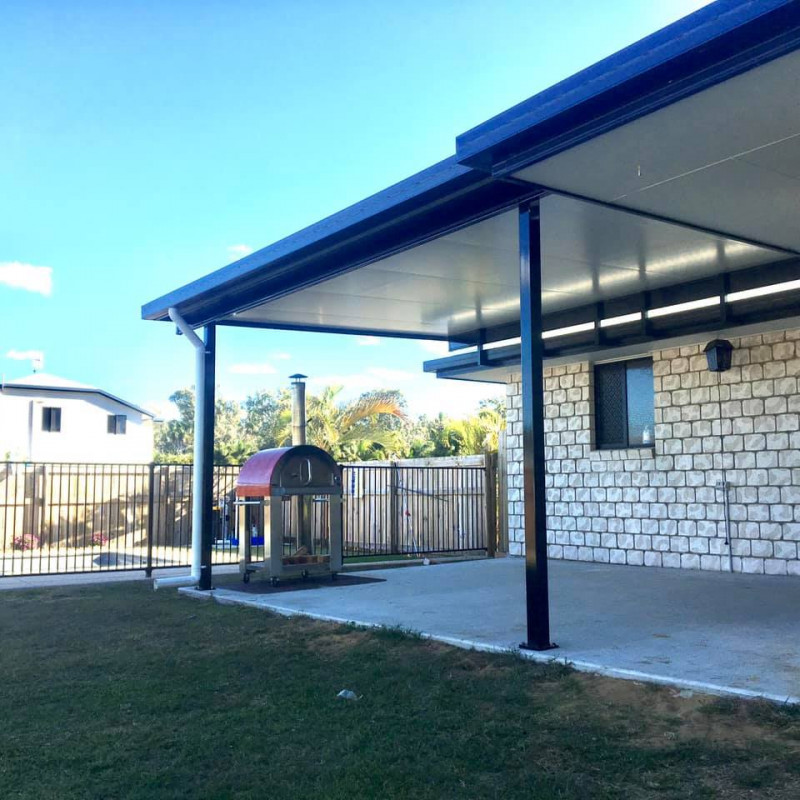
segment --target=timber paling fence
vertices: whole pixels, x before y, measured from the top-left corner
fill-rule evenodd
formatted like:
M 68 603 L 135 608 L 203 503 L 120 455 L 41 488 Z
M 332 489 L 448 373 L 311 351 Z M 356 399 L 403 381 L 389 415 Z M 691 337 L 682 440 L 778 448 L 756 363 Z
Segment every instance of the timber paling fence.
M 175 464 L 109 464 L 0 462 L 0 576 L 52 574 L 157 569 L 190 566 L 192 529 L 192 465 Z M 494 551 L 497 530 L 496 457 L 489 456 L 434 463 L 377 462 L 343 465 L 343 542 L 345 557 Z M 238 535 L 233 498 L 239 466 L 214 466 L 214 565 L 238 563 Z M 259 518 L 254 515 L 246 524 L 256 537 Z

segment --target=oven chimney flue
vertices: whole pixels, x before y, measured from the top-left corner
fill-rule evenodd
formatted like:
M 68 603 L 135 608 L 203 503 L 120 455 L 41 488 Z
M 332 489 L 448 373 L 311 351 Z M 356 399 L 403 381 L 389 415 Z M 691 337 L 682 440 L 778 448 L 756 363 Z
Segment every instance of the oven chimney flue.
M 305 391 L 306 386 L 304 381 L 307 376 L 300 374 L 295 374 L 290 376 L 291 381 L 292 403 L 292 444 L 293 446 L 306 444 L 306 414 Z

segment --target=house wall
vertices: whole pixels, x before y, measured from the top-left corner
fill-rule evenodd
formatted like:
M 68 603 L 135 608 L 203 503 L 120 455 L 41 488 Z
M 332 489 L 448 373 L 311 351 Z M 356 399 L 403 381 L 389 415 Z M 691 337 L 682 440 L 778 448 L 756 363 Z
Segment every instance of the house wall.
M 0 459 L 49 462 L 147 463 L 153 458 L 153 419 L 131 408 L 99 395 L 41 391 L 33 392 L 6 388 L 0 395 Z M 47 432 L 42 430 L 42 407 L 54 406 L 62 408 L 61 432 Z M 125 414 L 127 418 L 127 432 L 122 436 L 107 433 L 108 414 Z
M 654 351 L 655 417 L 655 449 L 595 450 L 594 441 L 593 368 L 588 362 L 545 368 L 545 408 L 548 551 L 552 558 L 623 564 L 714 570 L 729 570 L 728 548 L 724 543 L 723 492 L 717 488 L 724 467 L 731 485 L 730 502 L 733 566 L 735 572 L 799 575 L 800 501 L 800 329 L 731 339 L 734 346 L 732 370 L 721 374 L 709 373 L 701 345 Z M 515 374 L 508 386 L 509 549 L 512 554 L 524 554 L 522 483 L 522 439 L 520 376 Z

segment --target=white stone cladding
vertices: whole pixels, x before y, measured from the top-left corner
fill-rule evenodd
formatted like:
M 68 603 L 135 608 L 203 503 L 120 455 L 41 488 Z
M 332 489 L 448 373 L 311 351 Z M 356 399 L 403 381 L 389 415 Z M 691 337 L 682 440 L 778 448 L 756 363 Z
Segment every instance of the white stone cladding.
M 587 362 L 545 368 L 544 384 L 548 547 L 550 557 L 607 563 L 717 570 L 729 570 L 729 550 L 725 542 L 723 492 L 716 487 L 725 469 L 729 483 L 733 571 L 800 576 L 800 389 L 800 329 L 731 339 L 734 348 L 732 369 L 722 374 L 709 373 L 701 345 L 654 351 L 655 435 L 654 449 L 595 450 L 593 367 Z M 522 438 L 520 376 L 516 374 L 508 385 L 507 404 L 508 437 L 509 549 L 512 556 L 524 554 L 522 483 Z

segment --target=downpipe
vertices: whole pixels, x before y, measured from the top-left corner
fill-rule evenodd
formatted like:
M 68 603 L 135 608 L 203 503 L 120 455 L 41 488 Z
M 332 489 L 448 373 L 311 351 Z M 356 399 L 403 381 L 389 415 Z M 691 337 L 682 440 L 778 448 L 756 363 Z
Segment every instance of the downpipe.
M 184 335 L 189 342 L 195 349 L 195 387 L 193 480 L 192 527 L 191 571 L 189 575 L 161 578 L 154 580 L 154 590 L 162 587 L 196 585 L 200 580 L 202 560 L 202 505 L 203 493 L 202 480 L 204 456 L 204 441 L 202 419 L 202 402 L 201 391 L 205 381 L 205 344 L 184 319 L 175 307 L 168 309 L 169 318 L 174 322 L 179 332 Z
M 716 488 L 722 491 L 723 495 L 723 506 L 725 537 L 725 543 L 728 548 L 729 572 L 733 573 L 733 564 L 732 541 L 731 526 L 730 503 L 730 491 L 732 485 L 725 476 L 717 482 Z

